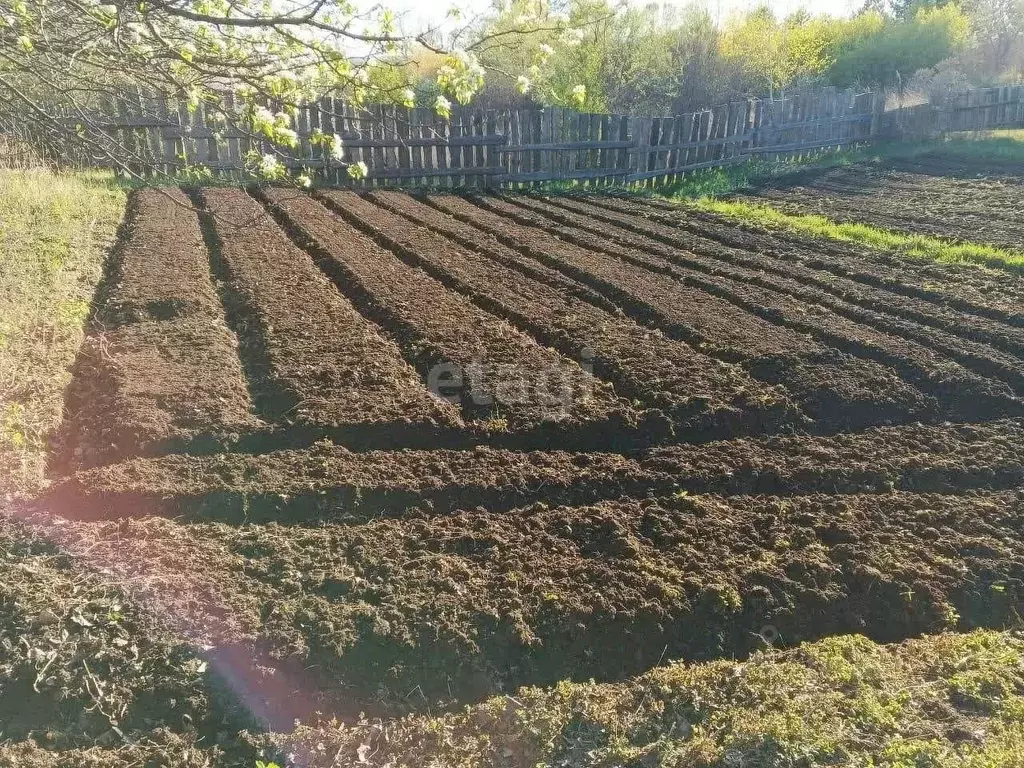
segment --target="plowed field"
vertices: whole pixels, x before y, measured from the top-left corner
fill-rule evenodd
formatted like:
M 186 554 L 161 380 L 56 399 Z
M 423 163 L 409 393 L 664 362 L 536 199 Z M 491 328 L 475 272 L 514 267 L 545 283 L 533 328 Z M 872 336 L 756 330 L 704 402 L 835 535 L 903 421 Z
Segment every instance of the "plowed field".
M 965 163 L 945 158 L 925 156 L 914 160 L 888 162 L 883 166 L 861 164 L 824 171 L 818 170 L 795 174 L 784 186 L 759 188 L 746 198 L 754 202 L 763 202 L 790 213 L 823 215 L 837 222 L 860 222 L 883 228 L 940 237 L 955 241 L 987 244 L 1016 251 L 1024 249 L 1024 224 L 1021 217 L 1021 175 L 1008 175 L 1006 167 L 991 163 Z M 1010 168 L 1011 173 L 1019 174 L 1019 168 Z
M 757 649 L 855 631 L 885 642 L 948 628 L 1002 627 L 1015 622 L 1024 588 L 1024 353 L 1023 279 L 974 267 L 921 264 L 747 228 L 658 204 L 610 197 L 493 196 L 218 189 L 133 192 L 126 229 L 108 265 L 68 397 L 68 414 L 55 448 L 47 507 L 87 528 L 105 564 L 128 575 L 185 561 L 189 575 L 159 595 L 159 609 L 204 643 L 252 659 L 301 683 L 245 681 L 263 692 L 262 714 L 280 723 L 316 710 L 344 715 L 437 711 L 521 686 L 573 679 L 623 680 L 669 659 L 739 658 Z M 919 181 L 896 173 L 885 182 L 911 195 Z M 1009 217 L 997 231 L 1016 232 Z

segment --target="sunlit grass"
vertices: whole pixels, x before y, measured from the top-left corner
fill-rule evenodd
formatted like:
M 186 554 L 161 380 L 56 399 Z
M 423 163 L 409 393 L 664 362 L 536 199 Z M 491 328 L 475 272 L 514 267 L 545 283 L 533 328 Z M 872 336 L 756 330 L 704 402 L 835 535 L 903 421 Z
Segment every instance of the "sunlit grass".
M 828 168 L 846 166 L 858 162 L 878 162 L 880 158 L 879 149 L 872 147 L 861 147 L 853 149 L 821 151 L 796 158 L 776 160 L 755 159 L 745 162 L 727 166 L 697 171 L 686 175 L 680 180 L 656 187 L 652 190 L 640 190 L 641 194 L 651 193 L 670 198 L 688 199 L 727 194 L 737 190 L 768 182 L 794 172 L 811 168 Z
M 954 134 L 947 138 L 934 143 L 934 145 L 925 151 L 940 157 L 961 158 L 970 160 L 1019 162 L 1024 163 L 1024 130 L 999 130 L 986 132 L 966 134 Z
M 784 179 L 788 174 L 811 169 L 825 169 L 865 163 L 883 165 L 889 160 L 931 157 L 982 161 L 1024 163 L 1024 130 L 1000 130 L 978 133 L 959 133 L 931 141 L 878 143 L 846 149 L 832 150 L 777 160 L 752 159 L 747 162 L 689 173 L 679 180 L 649 188 L 632 189 L 635 194 L 686 200 L 710 196 L 719 196 Z
M 364 722 L 347 728 L 300 726 L 292 735 L 269 737 L 290 752 L 298 743 L 311 768 L 327 768 L 336 754 L 356 754 L 362 744 L 378 743 L 377 764 L 453 766 L 674 766 L 678 768 L 721 766 L 872 766 L 879 768 L 998 768 L 1019 765 L 1024 742 L 1024 706 L 1020 674 L 1024 641 L 1012 633 L 978 631 L 966 634 L 949 633 L 893 645 L 879 645 L 859 636 L 833 637 L 786 652 L 767 651 L 742 662 L 723 660 L 694 665 L 670 664 L 618 684 L 565 681 L 550 689 L 526 688 L 449 715 L 411 717 L 391 724 L 389 740 L 370 741 L 379 725 Z M 968 741 L 957 736 L 967 730 L 976 731 Z
M 105 249 L 113 238 L 124 210 L 125 192 L 108 173 L 55 174 L 45 170 L 0 170 L 0 501 L 14 493 L 28 491 L 41 480 L 48 438 L 61 419 L 63 391 L 69 380 L 68 371 L 81 340 L 83 322 L 88 313 L 94 288 L 100 277 Z
M 861 223 L 838 223 L 820 215 L 786 213 L 768 205 L 703 197 L 688 204 L 701 210 L 717 214 L 737 221 L 775 228 L 782 228 L 809 235 L 854 243 L 897 252 L 909 257 L 944 262 L 979 265 L 1016 271 L 1024 269 L 1024 252 L 1009 250 L 983 244 L 951 242 L 940 238 L 885 229 Z

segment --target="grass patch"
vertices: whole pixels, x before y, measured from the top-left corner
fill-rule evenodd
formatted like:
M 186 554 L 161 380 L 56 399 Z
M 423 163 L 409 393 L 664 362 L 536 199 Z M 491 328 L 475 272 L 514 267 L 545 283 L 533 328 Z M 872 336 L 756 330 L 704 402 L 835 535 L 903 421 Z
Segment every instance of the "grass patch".
M 955 243 L 936 237 L 899 232 L 859 223 L 837 223 L 821 215 L 785 213 L 768 205 L 703 197 L 687 204 L 697 209 L 719 215 L 735 221 L 772 228 L 781 228 L 809 235 L 865 245 L 869 247 L 894 251 L 908 257 L 950 263 L 979 265 L 1018 272 L 1024 268 L 1024 252 L 1007 250 L 985 244 Z
M 998 130 L 992 131 L 966 134 L 962 133 L 954 134 L 925 146 L 918 154 L 927 153 L 942 157 L 961 158 L 970 160 L 1015 162 L 1024 164 L 1024 130 Z
M 650 189 L 635 190 L 640 194 L 651 194 L 672 199 L 696 199 L 701 197 L 722 195 L 779 179 L 793 173 L 811 168 L 832 168 L 867 162 L 881 162 L 882 155 L 878 148 L 869 146 L 852 149 L 817 152 L 801 157 L 771 161 L 757 158 L 743 163 L 693 172 L 676 181 Z
M 64 390 L 70 379 L 69 369 L 82 337 L 82 328 L 97 281 L 100 277 L 106 249 L 113 239 L 125 206 L 125 191 L 109 173 L 56 174 L 43 170 L 14 171 L 0 169 L 0 408 L 0 501 L 34 491 L 42 480 L 48 437 L 61 420 Z
M 887 647 L 858 636 L 834 637 L 787 652 L 764 652 L 743 663 L 728 661 L 663 667 L 622 684 L 562 683 L 550 689 L 529 688 L 446 717 L 417 717 L 391 723 L 387 728 L 370 723 L 346 727 L 300 728 L 295 735 L 279 738 L 280 747 L 296 753 L 307 768 L 325 768 L 340 755 L 356 764 L 359 755 L 374 754 L 374 765 L 509 766 L 670 766 L 683 767 L 857 765 L 884 768 L 1017 766 L 1024 743 L 1024 723 L 1020 708 L 1024 700 L 1024 637 L 1009 633 L 980 631 L 964 635 L 938 635 Z
M 126 726 L 139 699 L 151 693 L 154 673 L 159 673 L 160 693 L 177 695 L 199 729 L 175 727 L 165 712 L 164 727 L 108 743 L 70 740 L 68 733 L 41 733 L 0 743 L 0 764 L 31 768 L 116 768 L 191 765 L 213 768 L 299 765 L 310 768 L 344 765 L 403 768 L 442 766 L 523 768 L 591 766 L 705 768 L 736 766 L 800 766 L 853 765 L 875 768 L 1000 768 L 1019 765 L 1024 749 L 1024 635 L 980 630 L 965 634 L 943 634 L 885 646 L 856 635 L 829 638 L 785 652 L 766 650 L 743 662 L 727 660 L 697 664 L 669 664 L 622 683 L 564 682 L 549 688 L 525 688 L 443 716 L 418 715 L 396 720 L 302 725 L 292 733 L 238 733 L 243 721 L 235 720 L 220 734 L 203 736 L 218 694 L 209 673 L 190 655 L 158 655 L 140 641 L 142 675 L 127 675 L 110 688 L 112 701 L 123 700 Z M 82 600 L 81 615 L 115 639 L 137 630 L 126 618 L 112 628 L 107 604 Z M 36 670 L 27 663 L 23 683 L 30 689 Z M 92 713 L 94 732 L 102 732 L 103 715 Z M 75 684 L 75 666 L 57 668 Z M 81 625 L 68 621 L 76 640 L 84 635 Z M 90 626 L 88 636 L 95 643 L 100 631 Z
M 651 188 L 638 188 L 629 190 L 638 195 L 662 197 L 675 200 L 690 200 L 710 196 L 719 196 L 780 180 L 791 174 L 812 169 L 826 169 L 866 163 L 881 165 L 891 159 L 910 159 L 926 156 L 943 158 L 998 162 L 1024 162 L 1024 130 L 1001 130 L 981 133 L 959 133 L 935 140 L 915 142 L 889 142 L 809 154 L 805 156 L 774 161 L 755 159 L 735 165 L 696 171 L 676 181 Z M 579 190 L 562 183 L 551 188 L 551 192 Z

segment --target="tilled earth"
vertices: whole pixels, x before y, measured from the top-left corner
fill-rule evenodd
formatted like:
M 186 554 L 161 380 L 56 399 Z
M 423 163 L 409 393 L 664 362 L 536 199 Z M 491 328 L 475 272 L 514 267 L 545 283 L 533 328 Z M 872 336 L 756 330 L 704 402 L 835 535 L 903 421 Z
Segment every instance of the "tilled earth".
M 672 659 L 738 658 L 764 647 L 856 632 L 890 642 L 935 630 L 1015 626 L 1024 587 L 1024 362 L 1023 281 L 976 267 L 924 264 L 747 228 L 651 202 L 600 197 L 410 195 L 381 189 L 366 193 L 223 188 L 182 192 L 137 191 L 93 312 L 51 466 L 54 483 L 42 505 L 106 572 L 134 586 L 156 613 L 190 641 L 249 709 L 274 725 L 319 712 L 346 717 L 440 711 L 525 685 L 576 679 L 620 680 Z
M 741 198 L 769 204 L 786 212 L 819 214 L 840 222 L 859 222 L 893 230 L 940 237 L 961 242 L 982 243 L 1016 251 L 1024 249 L 1021 168 L 925 155 L 919 158 L 889 162 L 882 166 L 864 164 L 794 174 L 784 185 L 759 188 Z

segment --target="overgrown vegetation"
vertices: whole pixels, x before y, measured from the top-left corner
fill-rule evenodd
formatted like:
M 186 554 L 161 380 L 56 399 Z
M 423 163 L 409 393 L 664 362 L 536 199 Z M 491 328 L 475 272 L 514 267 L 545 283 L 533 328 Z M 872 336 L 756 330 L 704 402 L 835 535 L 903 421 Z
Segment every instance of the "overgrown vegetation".
M 176 766 L 237 765 L 251 754 L 236 734 L 252 724 L 197 648 L 181 640 L 140 608 L 127 591 L 44 540 L 45 529 L 0 516 L 0 652 L 0 765 L 30 768 L 60 765 L 97 767 L 129 765 Z M 88 539 L 79 539 L 73 547 L 87 550 Z
M 45 171 L 0 171 L 0 381 L 0 501 L 37 488 L 42 478 L 49 435 L 62 419 L 63 392 L 70 379 L 69 369 L 82 337 L 82 328 L 96 284 L 100 277 L 105 250 L 112 241 L 124 208 L 125 192 L 110 175 L 98 173 L 56 174 Z
M 121 592 L 74 569 L 70 560 L 32 539 L 17 525 L 2 523 L 0 534 L 6 578 L 0 589 L 0 637 L 11 641 L 0 666 L 4 737 L 0 745 L 0 764 L 29 768 L 126 768 L 139 765 L 220 768 L 258 765 L 313 768 L 344 765 L 401 768 L 425 766 L 504 766 L 508 768 L 665 765 L 678 767 L 857 765 L 878 768 L 999 768 L 1017 765 L 1024 746 L 1024 637 L 1018 633 L 982 631 L 927 637 L 895 645 L 879 645 L 859 636 L 834 637 L 784 652 L 766 649 L 747 660 L 668 665 L 622 683 L 564 682 L 550 688 L 526 688 L 444 716 L 419 715 L 399 720 L 305 724 L 292 733 L 252 734 L 238 730 L 248 727 L 202 658 L 135 613 Z
M 785 229 L 835 240 L 845 241 L 898 252 L 909 257 L 945 262 L 974 264 L 1005 269 L 1020 270 L 1024 265 L 1024 252 L 1008 250 L 976 243 L 954 243 L 940 238 L 884 229 L 861 223 L 838 223 L 819 215 L 786 213 L 768 205 L 704 197 L 688 204 L 698 209 L 721 215 L 740 222 Z
M 789 766 L 854 765 L 878 768 L 992 768 L 1019 765 L 1024 743 L 1024 638 L 1008 633 L 977 632 L 965 635 L 941 635 L 894 646 L 879 646 L 860 636 L 835 637 L 785 653 L 766 651 L 743 663 L 730 661 L 663 667 L 619 686 L 565 682 L 551 689 L 525 689 L 444 718 L 421 717 L 385 724 L 366 722 L 349 727 L 300 728 L 293 738 L 280 739 L 281 746 L 293 750 L 295 741 L 324 748 L 297 748 L 298 762 L 313 768 L 342 764 L 377 766 L 587 766 Z
M 588 111 L 660 115 L 682 113 L 739 98 L 771 96 L 788 89 L 827 85 L 893 90 L 940 97 L 952 90 L 996 82 L 1020 68 L 1024 9 L 1002 0 L 980 0 L 970 3 L 870 3 L 848 18 L 798 11 L 780 18 L 766 5 L 717 19 L 704 6 L 635 5 L 615 13 L 607 0 L 573 0 L 565 4 L 575 36 L 555 31 L 526 38 L 513 35 L 497 40 L 480 61 L 493 72 L 481 94 L 487 106 L 504 106 L 520 92 L 535 103 L 579 107 L 574 86 L 583 85 L 583 107 Z M 505 4 L 481 26 L 481 34 L 502 35 L 536 12 L 536 3 L 519 0 Z M 427 53 L 402 70 L 410 85 L 423 82 L 423 70 L 431 71 Z

